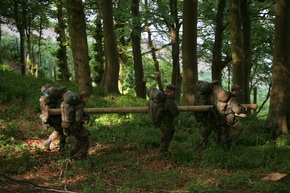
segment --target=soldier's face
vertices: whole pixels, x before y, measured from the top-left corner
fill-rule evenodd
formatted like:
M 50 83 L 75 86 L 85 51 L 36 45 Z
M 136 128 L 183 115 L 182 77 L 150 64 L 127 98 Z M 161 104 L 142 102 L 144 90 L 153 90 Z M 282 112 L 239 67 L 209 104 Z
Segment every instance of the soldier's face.
M 90 97 L 83 97 L 83 101 L 86 103 L 89 101 Z
M 174 99 L 175 97 L 175 92 L 171 90 L 169 90 L 168 92 L 167 90 L 167 94 L 170 98 Z

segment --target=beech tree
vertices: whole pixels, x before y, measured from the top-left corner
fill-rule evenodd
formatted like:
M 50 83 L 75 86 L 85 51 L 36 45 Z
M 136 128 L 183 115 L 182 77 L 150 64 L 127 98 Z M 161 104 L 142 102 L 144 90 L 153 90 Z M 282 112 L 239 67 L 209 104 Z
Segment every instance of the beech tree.
M 272 135 L 277 138 L 281 133 L 289 133 L 289 99 L 289 83 L 290 79 L 289 70 L 289 49 L 290 37 L 289 33 L 290 27 L 290 1 L 286 0 L 277 0 L 276 3 L 275 29 L 274 38 L 274 50 L 273 61 L 272 84 L 272 89 L 270 95 L 270 104 L 269 113 L 267 119 L 267 127 Z
M 140 12 L 139 8 L 140 4 L 140 0 L 132 0 L 131 11 L 132 11 L 133 23 L 133 29 L 131 33 L 132 43 L 133 57 L 134 63 L 135 83 L 135 90 L 137 97 L 144 98 L 146 98 L 146 81 L 144 76 L 142 59 L 141 48 L 141 30 L 142 32 L 141 21 Z
M 232 83 L 235 84 L 242 86 L 244 82 L 244 69 L 243 62 L 244 58 L 243 49 L 243 44 L 242 27 L 241 23 L 240 6 L 240 0 L 231 0 L 230 10 L 231 26 L 231 30 L 232 58 L 232 62 L 233 68 Z M 238 101 L 243 102 L 242 99 L 241 95 L 237 96 Z
M 56 14 L 58 23 L 57 21 L 56 31 L 58 35 L 58 37 L 57 39 L 59 43 L 59 48 L 57 52 L 58 64 L 60 74 L 59 76 L 62 81 L 69 81 L 70 76 L 71 76 L 69 72 L 67 60 L 67 48 L 68 44 L 66 36 L 66 24 L 64 16 L 64 10 L 63 0 L 56 0 L 56 4 L 57 10 L 56 9 L 57 14 Z
M 105 42 L 105 46 L 106 66 L 104 76 L 104 83 L 105 93 L 108 94 L 114 94 L 112 93 L 119 94 L 120 92 L 118 86 L 119 71 L 120 67 L 119 60 L 119 55 L 117 49 L 116 39 L 114 31 L 113 18 L 113 9 L 112 0 L 104 0 L 103 3 L 102 11 L 103 15 L 104 35 Z
M 198 79 L 197 58 L 197 6 L 198 0 L 184 0 L 183 5 L 183 28 L 182 51 L 182 63 L 183 61 L 182 69 L 183 71 L 182 76 L 183 98 L 183 102 L 186 104 L 194 104 L 195 85 Z
M 73 55 L 74 66 L 75 70 L 75 76 L 79 91 L 85 91 L 92 92 L 92 82 L 90 74 L 89 60 L 88 49 L 87 37 L 86 28 L 86 23 L 83 4 L 81 0 L 67 0 L 65 5 L 68 13 L 69 32 L 71 40 L 71 47 Z

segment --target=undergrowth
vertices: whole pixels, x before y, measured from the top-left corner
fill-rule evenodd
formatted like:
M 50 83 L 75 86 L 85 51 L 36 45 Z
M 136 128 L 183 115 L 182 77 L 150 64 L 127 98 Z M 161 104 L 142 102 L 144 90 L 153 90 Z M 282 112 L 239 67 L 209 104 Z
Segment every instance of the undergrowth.
M 160 142 L 160 130 L 152 126 L 148 115 L 140 113 L 130 114 L 91 114 L 91 123 L 87 126 L 90 132 L 90 154 L 86 160 L 68 161 L 65 156 L 56 152 L 46 152 L 42 147 L 32 142 L 45 140 L 54 129 L 43 129 L 38 117 L 39 109 L 38 99 L 40 95 L 40 87 L 48 82 L 56 86 L 62 86 L 62 82 L 52 82 L 27 76 L 21 76 L 13 72 L 1 70 L 0 75 L 0 162 L 0 172 L 12 177 L 16 175 L 36 175 L 33 179 L 40 183 L 44 181 L 57 187 L 62 186 L 71 191 L 76 190 L 87 193 L 96 192 L 204 192 L 288 192 L 290 189 L 288 176 L 283 180 L 269 182 L 262 180 L 267 174 L 277 172 L 289 175 L 290 167 L 290 137 L 285 135 L 274 141 L 264 129 L 264 120 L 253 118 L 243 120 L 246 130 L 242 136 L 230 146 L 222 146 L 215 144 L 212 136 L 209 143 L 208 148 L 202 150 L 197 148 L 202 130 L 201 124 L 196 122 L 191 113 L 181 113 L 176 120 L 176 132 L 173 140 L 170 145 L 172 154 L 164 157 L 158 153 Z M 100 88 L 94 88 L 94 94 L 87 107 L 143 107 L 147 105 L 147 101 L 143 99 L 137 99 L 133 96 L 104 96 Z M 39 172 L 51 172 L 51 177 L 42 178 Z M 76 85 L 66 83 L 65 86 L 76 92 Z

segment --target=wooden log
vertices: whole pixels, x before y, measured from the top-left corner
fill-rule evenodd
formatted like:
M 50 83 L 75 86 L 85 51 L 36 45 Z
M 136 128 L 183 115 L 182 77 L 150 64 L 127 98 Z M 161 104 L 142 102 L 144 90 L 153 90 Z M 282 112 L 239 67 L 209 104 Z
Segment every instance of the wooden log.
M 89 113 L 90 114 L 102 114 L 121 113 L 148 113 L 148 107 L 113 107 L 111 108 L 85 108 L 85 112 Z M 178 106 L 178 110 L 181 112 L 201 112 L 208 111 L 211 106 L 212 108 L 212 105 L 206 105 L 204 106 Z M 57 115 L 61 114 L 61 113 L 60 109 L 49 109 L 49 114 L 52 115 Z M 247 107 L 248 110 L 253 109 L 257 109 L 257 104 L 242 104 Z

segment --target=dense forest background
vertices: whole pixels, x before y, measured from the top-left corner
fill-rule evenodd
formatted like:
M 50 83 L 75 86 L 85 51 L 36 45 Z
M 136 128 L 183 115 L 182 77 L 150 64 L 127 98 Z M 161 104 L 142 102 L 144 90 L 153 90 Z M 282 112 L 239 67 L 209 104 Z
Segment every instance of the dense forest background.
M 233 0 L 216 0 L 208 2 L 193 0 L 177 1 L 150 0 L 114 1 L 49 0 L 30 1 L 18 0 L 3 0 L 0 10 L 1 20 L 0 59 L 2 63 L 8 63 L 16 65 L 24 76 L 32 76 L 65 82 L 70 81 L 77 83 L 79 91 L 86 90 L 93 92 L 93 86 L 102 87 L 106 94 L 127 94 L 146 99 L 146 87 L 156 85 L 162 90 L 165 84 L 171 83 L 177 86 L 178 90 L 176 94 L 177 101 L 184 104 L 194 104 L 195 84 L 198 79 L 213 80 L 221 80 L 225 88 L 229 89 L 232 84 L 238 84 L 242 86 L 244 93 L 237 98 L 242 103 L 257 103 L 260 99 L 261 109 L 268 110 L 267 123 L 268 130 L 276 137 L 283 133 L 288 133 L 289 118 L 287 109 L 289 89 L 288 28 L 289 3 L 284 0 L 275 1 L 271 0 L 253 0 L 249 1 Z M 16 37 L 1 28 L 8 28 L 17 33 Z M 51 34 L 44 36 L 44 30 L 50 30 Z M 264 104 L 270 98 L 269 106 Z
M 0 10 L 0 191 L 5 192 L 127 192 L 261 192 L 265 193 L 280 192 L 289 192 L 290 145 L 289 130 L 290 79 L 289 75 L 290 15 L 290 0 L 213 0 L 209 1 L 195 0 L 67 0 L 2 0 Z M 229 90 L 232 84 L 242 85 L 243 93 L 237 97 L 241 103 L 257 103 L 259 107 L 255 114 L 249 111 L 248 118 L 241 119 L 246 131 L 230 146 L 216 145 L 211 135 L 207 149 L 197 149 L 203 128 L 190 112 L 182 112 L 175 120 L 176 133 L 170 145 L 172 153 L 168 158 L 159 155 L 160 131 L 151 124 L 149 116 L 141 113 L 99 114 L 91 114 L 91 120 L 87 127 L 90 132 L 90 144 L 89 155 L 86 160 L 68 160 L 69 152 L 68 148 L 63 154 L 58 152 L 58 141 L 53 142 L 51 153 L 43 149 L 43 141 L 52 133 L 52 128 L 44 129 L 39 118 L 39 98 L 41 86 L 48 83 L 58 86 L 65 86 L 75 92 L 86 90 L 93 94 L 87 108 L 126 107 L 143 107 L 147 105 L 146 88 L 155 84 L 161 91 L 166 84 L 171 83 L 177 86 L 176 98 L 178 105 L 193 105 L 195 98 L 195 87 L 197 80 L 210 80 L 221 80 L 224 87 Z M 68 143 L 75 139 L 69 138 Z

